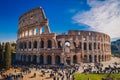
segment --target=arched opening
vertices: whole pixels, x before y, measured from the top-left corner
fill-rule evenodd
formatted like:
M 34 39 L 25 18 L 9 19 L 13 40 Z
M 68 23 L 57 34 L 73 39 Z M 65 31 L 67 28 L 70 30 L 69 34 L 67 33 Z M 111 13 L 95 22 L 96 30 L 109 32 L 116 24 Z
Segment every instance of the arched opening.
M 81 50 L 81 43 L 80 41 L 78 46 Z
M 65 46 L 70 47 L 70 42 L 69 41 L 65 41 Z
M 92 43 L 89 43 L 89 50 L 92 50 Z
M 106 57 L 107 58 L 105 54 L 105 61 L 107 60 Z
M 84 55 L 84 62 L 87 62 L 87 55 Z
M 102 61 L 104 61 L 104 56 L 102 54 Z
M 29 42 L 29 45 L 28 43 L 29 46 L 29 50 L 31 47 L 31 42 Z
M 39 35 L 39 28 L 37 26 L 36 31 L 36 35 Z
M 27 47 L 27 43 L 25 41 L 24 43 L 24 49 L 28 48 Z
M 70 65 L 71 61 L 70 62 L 70 57 L 66 57 L 66 61 L 67 65 Z
M 76 42 L 73 42 L 74 46 L 75 49 L 76 47 Z
M 73 57 L 73 63 L 76 64 L 77 64 L 77 56 L 75 54 Z
M 45 31 L 45 27 L 43 26 L 41 30 L 42 30 L 42 33 L 46 32 Z
M 60 63 L 60 56 L 57 55 L 55 58 L 55 62 L 58 66 Z
M 96 43 L 94 43 L 94 49 L 96 49 Z
M 37 58 L 37 56 L 35 55 L 33 55 L 33 59 L 32 63 L 35 64 L 36 64 Z
M 24 43 L 20 42 L 19 47 L 21 49 L 23 49 L 23 44 Z
M 44 48 L 44 41 L 42 39 L 41 44 L 41 48 Z
M 44 64 L 44 59 L 43 55 L 40 55 L 40 64 Z
M 89 62 L 92 62 L 92 57 L 93 56 L 89 55 Z
M 52 62 L 51 63 L 52 59 L 50 55 L 48 55 L 47 58 L 47 64 L 51 64 Z
M 100 43 L 98 43 L 98 49 L 100 49 Z
M 97 61 L 97 57 L 98 56 L 94 55 L 94 60 L 95 64 Z
M 34 48 L 37 48 L 37 41 L 34 41 Z
M 31 57 L 32 56 L 28 55 L 28 62 L 31 62 Z
M 48 42 L 48 48 L 52 48 L 52 41 L 50 40 L 46 41 Z
M 87 50 L 87 45 L 88 44 L 84 43 L 84 50 Z
M 61 41 L 58 41 L 58 48 L 62 48 L 61 43 Z

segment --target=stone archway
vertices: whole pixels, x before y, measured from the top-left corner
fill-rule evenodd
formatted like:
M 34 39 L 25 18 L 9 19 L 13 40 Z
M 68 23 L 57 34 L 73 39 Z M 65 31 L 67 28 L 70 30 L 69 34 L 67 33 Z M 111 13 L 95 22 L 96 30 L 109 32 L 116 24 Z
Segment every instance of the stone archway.
M 31 57 L 32 56 L 28 55 L 28 63 L 31 62 Z
M 76 64 L 77 64 L 77 56 L 75 54 L 73 57 L 73 63 Z
M 55 62 L 58 66 L 60 63 L 60 56 L 57 55 L 55 58 Z
M 102 61 L 104 61 L 104 56 L 102 54 Z
M 43 55 L 40 55 L 39 59 L 40 57 L 40 64 L 44 64 L 44 59 Z
M 93 62 L 92 59 L 92 55 L 89 55 L 89 62 Z
M 48 48 L 52 48 L 52 41 L 50 40 L 47 41 L 48 45 Z
M 33 59 L 32 63 L 35 64 L 36 64 L 37 58 L 37 56 L 35 55 L 33 55 Z
M 69 65 L 70 65 L 70 57 L 66 57 L 66 64 Z
M 48 55 L 47 58 L 47 64 L 52 64 L 52 59 L 50 55 Z
M 97 60 L 97 55 L 94 55 L 94 61 L 96 64 Z

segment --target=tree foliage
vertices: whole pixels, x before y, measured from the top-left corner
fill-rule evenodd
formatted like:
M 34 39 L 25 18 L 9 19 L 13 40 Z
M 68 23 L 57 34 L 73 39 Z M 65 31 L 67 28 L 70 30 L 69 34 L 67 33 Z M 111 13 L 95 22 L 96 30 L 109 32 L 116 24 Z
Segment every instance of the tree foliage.
M 8 69 L 11 67 L 11 47 L 9 42 L 8 41 L 5 45 L 5 57 L 4 55 L 5 63 L 5 68 Z

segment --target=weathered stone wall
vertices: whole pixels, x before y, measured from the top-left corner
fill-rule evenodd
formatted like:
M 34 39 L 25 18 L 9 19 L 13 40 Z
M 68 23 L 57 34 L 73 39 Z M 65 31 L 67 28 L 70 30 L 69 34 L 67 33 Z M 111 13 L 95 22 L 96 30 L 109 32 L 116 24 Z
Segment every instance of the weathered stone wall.
M 26 62 L 42 64 L 58 64 L 62 63 L 67 64 L 75 64 L 75 63 L 79 64 L 82 62 L 96 62 L 109 61 L 111 58 L 110 41 L 110 37 L 107 35 L 103 33 L 96 32 L 90 31 L 70 30 L 68 33 L 69 34 L 61 34 L 51 33 L 48 25 L 48 21 L 42 9 L 43 8 L 36 8 L 27 12 L 20 17 L 19 22 L 18 36 L 17 45 L 17 55 L 16 57 L 18 61 L 22 61 Z

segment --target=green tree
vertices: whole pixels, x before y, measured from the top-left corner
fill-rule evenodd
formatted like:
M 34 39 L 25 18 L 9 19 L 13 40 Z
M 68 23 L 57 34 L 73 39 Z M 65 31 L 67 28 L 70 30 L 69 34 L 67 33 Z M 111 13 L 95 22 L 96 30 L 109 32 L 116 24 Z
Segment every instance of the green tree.
M 9 42 L 8 41 L 5 45 L 5 68 L 8 69 L 11 67 L 11 47 Z

